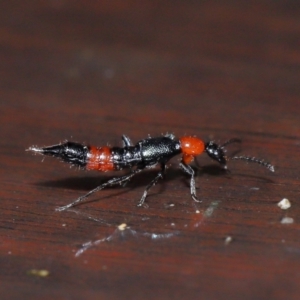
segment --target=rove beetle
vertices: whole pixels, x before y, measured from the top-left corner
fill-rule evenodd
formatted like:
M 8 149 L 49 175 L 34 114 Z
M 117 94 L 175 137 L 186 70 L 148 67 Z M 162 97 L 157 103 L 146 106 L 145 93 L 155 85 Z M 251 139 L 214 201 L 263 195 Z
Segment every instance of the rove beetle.
M 259 164 L 274 172 L 274 166 L 264 160 L 253 157 L 245 156 L 239 156 L 227 157 L 225 154 L 225 146 L 232 143 L 241 142 L 239 139 L 235 138 L 228 140 L 224 144 L 219 145 L 212 141 L 206 143 L 202 140 L 193 136 L 185 136 L 177 138 L 172 134 L 166 134 L 166 135 L 154 138 L 150 137 L 142 140 L 133 145 L 129 137 L 125 135 L 122 136 L 123 143 L 123 147 L 111 147 L 105 146 L 101 147 L 89 146 L 71 142 L 67 142 L 56 145 L 41 148 L 34 146 L 30 147 L 28 150 L 39 154 L 56 157 L 71 164 L 87 170 L 95 170 L 103 172 L 117 170 L 128 169 L 131 171 L 126 175 L 113 178 L 95 188 L 77 199 L 73 202 L 61 207 L 57 208 L 58 212 L 77 205 L 90 195 L 109 186 L 120 185 L 129 181 L 133 176 L 147 168 L 151 168 L 158 164 L 160 165 L 160 170 L 152 181 L 147 186 L 137 206 L 142 206 L 147 196 L 149 189 L 157 183 L 159 179 L 163 178 L 166 171 L 166 163 L 173 157 L 182 153 L 182 158 L 179 164 L 181 168 L 190 178 L 190 194 L 194 201 L 200 202 L 196 196 L 195 179 L 195 173 L 193 169 L 189 164 L 193 161 L 195 157 L 205 152 L 210 157 L 218 162 L 226 169 L 228 160 L 242 160 Z

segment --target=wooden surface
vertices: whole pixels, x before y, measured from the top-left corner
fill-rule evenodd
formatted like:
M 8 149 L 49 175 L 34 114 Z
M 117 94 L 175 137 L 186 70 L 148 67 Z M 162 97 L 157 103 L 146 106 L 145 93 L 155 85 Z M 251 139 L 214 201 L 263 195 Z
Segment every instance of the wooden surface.
M 298 1 L 52 1 L 1 1 L 0 18 L 0 61 L 1 65 L 0 108 L 0 177 L 1 183 L 0 200 L 0 299 L 131 299 L 300 299 L 300 209 L 299 200 L 300 134 L 299 130 L 300 96 L 300 10 Z M 31 145 L 52 145 L 65 139 L 99 145 L 121 145 L 120 137 L 125 132 L 133 141 L 171 131 L 178 136 L 186 134 L 223 141 L 234 136 L 243 139 L 241 153 L 264 158 L 275 165 L 276 172 L 272 173 L 261 167 L 237 161 L 230 163 L 231 174 L 227 174 L 204 155 L 198 159 L 200 166 L 197 177 L 198 195 L 204 202 L 196 204 L 190 198 L 187 178 L 177 168 L 178 159 L 172 161 L 166 180 L 153 188 L 147 201 L 149 208 L 137 208 L 136 204 L 147 184 L 155 174 L 155 169 L 139 174 L 128 186 L 104 190 L 93 196 L 90 202 L 68 211 L 56 212 L 55 208 L 70 202 L 115 174 L 78 171 L 51 158 L 43 159 L 24 151 Z M 293 205 L 287 212 L 277 208 L 277 202 L 287 197 Z M 50 272 L 45 278 L 31 270 L 46 270 Z M 281 224 L 283 217 L 293 218 L 294 224 Z M 128 225 L 123 232 L 117 228 L 122 222 Z M 232 238 L 231 243 L 225 243 L 226 236 Z

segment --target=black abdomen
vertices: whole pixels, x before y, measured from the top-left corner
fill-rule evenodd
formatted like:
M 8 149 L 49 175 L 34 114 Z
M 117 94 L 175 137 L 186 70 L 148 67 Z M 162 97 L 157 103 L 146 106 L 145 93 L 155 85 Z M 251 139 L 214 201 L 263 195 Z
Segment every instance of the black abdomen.
M 142 161 L 140 147 L 141 146 L 137 145 L 135 146 L 131 146 L 122 148 L 118 147 L 115 147 L 111 148 L 112 162 L 113 160 L 114 167 L 116 170 L 120 170 L 126 168 L 132 168 L 130 167 L 137 166 Z
M 82 145 L 78 143 L 70 142 L 66 142 L 66 143 L 55 145 L 37 149 L 37 150 L 34 151 L 41 153 L 41 154 L 55 157 L 59 158 L 66 162 L 82 167 L 85 167 L 87 162 L 87 155 L 90 149 L 86 146 Z

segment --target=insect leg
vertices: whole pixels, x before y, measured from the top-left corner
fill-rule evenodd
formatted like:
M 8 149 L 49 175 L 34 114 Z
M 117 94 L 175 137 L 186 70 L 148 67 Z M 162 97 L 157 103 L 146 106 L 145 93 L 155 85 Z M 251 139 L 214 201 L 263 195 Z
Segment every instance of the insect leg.
M 166 168 L 165 167 L 165 163 L 161 163 L 161 170 L 152 181 L 148 185 L 145 190 L 137 206 L 140 207 L 143 205 L 148 193 L 148 192 L 152 186 L 153 186 L 157 183 L 159 179 L 163 178 L 165 173 Z
M 125 135 L 122 135 L 122 139 L 124 147 L 127 147 L 132 146 L 132 143 L 129 137 Z
M 195 178 L 195 173 L 191 166 L 186 164 L 182 162 L 179 165 L 185 173 L 189 175 L 190 177 L 190 192 L 192 197 L 194 201 L 198 202 L 202 202 L 202 201 L 198 199 L 196 195 Z
M 122 184 L 128 181 L 136 174 L 142 171 L 142 169 L 134 169 L 136 170 L 132 170 L 131 173 L 128 174 L 120 177 L 116 177 L 111 179 L 92 190 L 77 199 L 73 202 L 61 207 L 59 207 L 55 210 L 58 211 L 62 211 L 64 210 L 75 206 L 81 202 L 92 194 L 101 190 L 108 186 L 113 186 L 118 184 Z

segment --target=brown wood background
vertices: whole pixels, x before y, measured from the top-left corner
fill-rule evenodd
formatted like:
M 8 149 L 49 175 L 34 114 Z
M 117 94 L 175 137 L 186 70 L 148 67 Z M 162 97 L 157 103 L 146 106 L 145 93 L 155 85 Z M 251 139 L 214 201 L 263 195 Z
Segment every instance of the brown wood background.
M 300 1 L 122 1 L 118 0 L 96 1 L 24 1 L 0 1 L 0 123 L 0 213 L 0 299 L 142 299 L 300 299 L 300 207 L 299 203 L 300 131 Z M 176 167 L 177 159 L 170 166 L 166 180 L 153 188 L 147 201 L 149 209 L 135 207 L 145 186 L 155 174 L 154 170 L 146 171 L 125 187 L 104 190 L 93 196 L 92 201 L 69 211 L 56 212 L 54 208 L 68 203 L 115 174 L 80 172 L 50 158 L 43 160 L 24 151 L 31 145 L 51 145 L 66 139 L 100 145 L 120 145 L 123 132 L 136 141 L 150 134 L 154 136 L 173 131 L 177 135 L 194 134 L 205 139 L 225 140 L 232 137 L 243 138 L 242 153 L 265 158 L 277 166 L 274 174 L 261 167 L 237 161 L 230 163 L 231 174 L 227 174 L 204 155 L 199 159 L 200 169 L 197 176 L 198 195 L 204 202 L 196 205 L 190 198 L 187 180 Z M 281 211 L 276 204 L 284 197 L 293 203 L 288 211 Z M 50 271 L 47 277 L 32 275 L 33 269 Z M 294 224 L 280 224 L 283 217 L 294 218 Z M 124 222 L 130 227 L 121 232 L 116 227 Z M 232 236 L 232 242 L 225 245 L 226 236 Z M 89 241 L 91 247 L 81 248 Z

